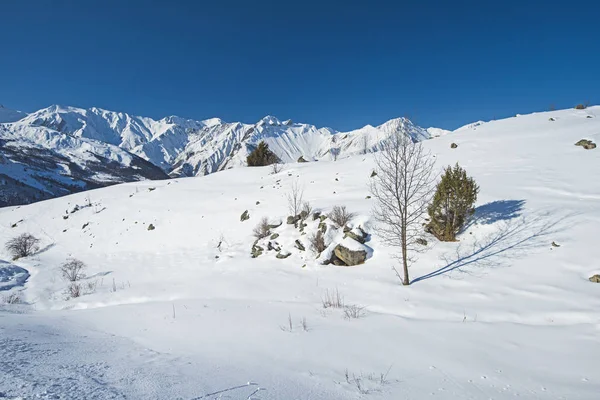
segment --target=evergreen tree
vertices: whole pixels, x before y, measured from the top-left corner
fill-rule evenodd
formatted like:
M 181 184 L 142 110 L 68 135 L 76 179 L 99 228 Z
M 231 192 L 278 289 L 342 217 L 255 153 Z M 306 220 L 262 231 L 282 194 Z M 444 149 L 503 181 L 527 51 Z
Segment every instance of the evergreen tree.
M 467 221 L 468 217 L 472 215 L 475 211 L 474 207 L 479 189 L 473 178 L 467 176 L 466 171 L 462 168 L 457 163 L 454 168 L 448 166 L 445 171 L 440 182 L 437 186 L 432 203 L 428 208 L 428 213 L 431 220 L 428 226 L 430 232 L 436 236 L 440 241 L 454 241 L 457 234 Z
M 276 163 L 279 161 L 278 157 L 270 150 L 267 144 L 262 140 L 255 149 L 248 155 L 247 160 L 247 166 L 264 166 Z

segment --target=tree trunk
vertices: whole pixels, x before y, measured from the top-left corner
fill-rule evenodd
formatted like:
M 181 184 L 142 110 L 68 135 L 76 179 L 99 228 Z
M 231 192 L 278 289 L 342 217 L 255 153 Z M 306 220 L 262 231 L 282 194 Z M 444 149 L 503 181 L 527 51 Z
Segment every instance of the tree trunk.
M 401 241 L 402 255 L 403 269 L 404 275 L 402 283 L 404 285 L 410 285 L 408 268 L 407 251 L 407 241 L 405 224 L 404 224 L 401 230 Z

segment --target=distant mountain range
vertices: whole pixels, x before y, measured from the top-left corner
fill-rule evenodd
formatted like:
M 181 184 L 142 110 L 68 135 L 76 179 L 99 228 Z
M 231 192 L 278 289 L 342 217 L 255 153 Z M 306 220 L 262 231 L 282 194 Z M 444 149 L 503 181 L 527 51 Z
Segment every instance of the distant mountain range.
M 116 183 L 148 179 L 165 179 L 172 177 L 205 175 L 225 169 L 246 165 L 246 157 L 259 142 L 264 140 L 283 163 L 296 162 L 301 156 L 306 160 L 328 160 L 376 151 L 384 139 L 394 132 L 402 132 L 417 142 L 449 132 L 438 128 L 422 129 L 405 118 L 393 119 L 379 126 L 368 125 L 357 130 L 342 132 L 287 120 L 283 122 L 272 116 L 266 116 L 255 124 L 229 123 L 216 118 L 198 121 L 172 116 L 158 120 L 95 108 L 85 109 L 53 105 L 29 114 L 0 107 L 0 206 L 22 204 Z

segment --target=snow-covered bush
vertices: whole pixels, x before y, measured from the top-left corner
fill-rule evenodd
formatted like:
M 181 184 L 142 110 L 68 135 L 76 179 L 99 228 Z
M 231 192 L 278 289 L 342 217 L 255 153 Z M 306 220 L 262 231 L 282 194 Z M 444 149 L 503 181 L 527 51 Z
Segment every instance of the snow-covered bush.
M 13 259 L 14 260 L 34 254 L 39 248 L 38 244 L 41 240 L 28 233 L 24 233 L 20 235 L 9 240 L 5 245 L 6 250 L 10 253 Z

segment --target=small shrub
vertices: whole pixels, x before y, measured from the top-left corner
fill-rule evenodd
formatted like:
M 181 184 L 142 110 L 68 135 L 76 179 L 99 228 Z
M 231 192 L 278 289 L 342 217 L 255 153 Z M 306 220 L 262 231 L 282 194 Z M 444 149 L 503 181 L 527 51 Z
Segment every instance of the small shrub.
M 291 314 L 288 314 L 288 320 L 286 325 L 280 325 L 280 328 L 282 331 L 291 332 L 293 331 L 293 324 Z
M 344 308 L 344 317 L 347 319 L 357 319 L 363 317 L 365 314 L 365 307 L 356 305 L 349 305 Z
M 85 287 L 86 291 L 86 294 L 91 294 L 96 292 L 98 282 L 95 280 L 96 281 L 91 281 L 86 283 Z
M 334 206 L 331 213 L 330 212 L 329 217 L 338 228 L 342 228 L 346 226 L 351 219 L 355 217 L 355 214 L 347 211 L 346 206 Z
M 327 247 L 323 234 L 321 230 L 318 230 L 317 233 L 310 236 L 309 239 L 310 246 L 312 250 L 319 254 L 324 251 Z
M 322 305 L 324 309 L 331 308 L 336 308 L 340 309 L 344 308 L 344 301 L 343 296 L 341 296 L 337 288 L 332 291 L 326 290 L 325 294 L 322 298 Z
M 2 304 L 21 304 L 22 300 L 20 294 L 17 292 L 7 295 L 1 297 L 0 302 Z
M 41 240 L 28 233 L 24 233 L 11 239 L 7 242 L 5 246 L 6 250 L 10 253 L 14 260 L 32 255 L 39 249 L 38 244 Z
M 261 239 L 266 237 L 270 235 L 270 225 L 267 217 L 263 217 L 259 222 L 257 226 L 253 229 L 253 233 L 254 235 L 257 239 Z
M 312 214 L 313 209 L 311 204 L 307 201 L 306 201 L 302 203 L 302 206 L 300 214 L 301 220 L 304 221 Z
M 255 149 L 248 155 L 247 160 L 247 166 L 265 166 L 273 164 L 279 162 L 278 158 L 269 148 L 267 144 L 262 140 Z
M 582 104 L 579 104 L 575 106 L 575 109 L 579 110 L 583 110 L 587 108 L 586 105 Z
M 447 167 L 440 182 L 438 183 L 432 203 L 428 208 L 428 213 L 431 220 L 428 226 L 428 231 L 435 235 L 440 241 L 454 241 L 457 234 L 464 225 L 469 217 L 474 213 L 474 207 L 479 189 L 473 178 L 467 176 L 466 171 L 460 167 L 457 162 L 454 168 Z
M 280 163 L 276 162 L 271 164 L 271 173 L 273 174 L 277 174 L 282 171 L 282 166 Z
M 303 330 L 303 331 L 308 332 L 309 330 L 307 322 L 306 317 L 303 317 L 301 321 L 301 326 Z
M 64 279 L 69 282 L 75 282 L 80 280 L 86 276 L 83 272 L 86 266 L 83 262 L 77 259 L 71 258 L 66 261 L 66 262 L 62 264 L 61 268 L 61 272 Z
M 76 282 L 71 282 L 68 287 L 67 290 L 67 296 L 70 298 L 77 298 L 81 296 L 82 294 L 82 287 L 80 283 Z

